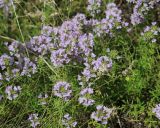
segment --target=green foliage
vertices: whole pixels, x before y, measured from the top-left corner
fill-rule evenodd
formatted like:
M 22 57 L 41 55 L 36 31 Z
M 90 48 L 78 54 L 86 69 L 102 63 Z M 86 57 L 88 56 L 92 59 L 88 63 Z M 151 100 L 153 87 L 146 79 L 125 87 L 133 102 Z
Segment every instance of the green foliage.
M 97 102 L 106 104 L 110 107 L 114 107 L 116 110 L 112 118 L 109 120 L 110 128 L 117 128 L 122 126 L 127 128 L 132 127 L 136 128 L 141 127 L 153 128 L 154 127 L 160 127 L 160 124 L 158 120 L 152 112 L 152 108 L 158 103 L 160 103 L 160 45 L 155 43 L 151 43 L 150 39 L 153 35 L 150 33 L 146 33 L 147 40 L 143 39 L 139 32 L 142 28 L 142 26 L 137 26 L 130 34 L 124 30 L 120 32 L 116 31 L 114 33 L 118 36 L 111 38 L 105 36 L 101 38 L 95 38 L 95 42 L 96 46 L 94 50 L 97 56 L 102 55 L 106 55 L 113 59 L 113 69 L 108 73 L 95 80 L 94 84 L 96 89 L 94 96 Z M 27 121 L 29 113 L 40 113 L 41 128 L 63 128 L 61 121 L 64 114 L 68 112 L 77 119 L 80 128 L 106 128 L 108 127 L 99 124 L 90 119 L 90 111 L 93 108 L 86 108 L 83 106 L 77 104 L 78 94 L 79 96 L 80 86 L 77 81 L 77 76 L 83 69 L 82 65 L 77 66 L 67 65 L 61 68 L 56 68 L 45 58 L 40 58 L 38 62 L 38 72 L 31 77 L 18 77 L 12 81 L 6 83 L 2 86 L 0 86 L 0 93 L 5 95 L 4 92 L 6 86 L 11 85 L 17 85 L 21 84 L 22 92 L 16 100 L 12 101 L 5 100 L 0 102 L 0 128 L 29 128 L 29 122 Z M 42 26 L 47 24 L 52 26 L 59 25 L 64 21 L 71 18 L 78 12 L 88 14 L 86 11 L 86 6 L 87 2 L 84 0 L 47 0 L 43 1 L 39 0 L 31 1 L 33 0 L 20 0 L 14 2 L 16 8 L 16 12 L 11 14 L 5 18 L 3 10 L 0 10 L 0 55 L 5 52 L 4 46 L 3 42 L 7 41 L 10 42 L 15 39 L 21 41 L 23 44 L 23 36 L 25 41 L 32 37 L 39 34 Z M 74 93 L 72 100 L 67 103 L 53 96 L 52 88 L 55 83 L 61 80 L 69 82 L 72 85 Z M 44 106 L 39 105 L 38 96 L 41 92 L 49 94 L 48 105 Z M 18 19 L 20 27 L 16 24 Z M 109 1 L 105 0 L 102 2 L 106 3 Z M 105 50 L 109 48 L 109 53 Z M 22 35 L 21 35 L 20 31 L 22 31 Z

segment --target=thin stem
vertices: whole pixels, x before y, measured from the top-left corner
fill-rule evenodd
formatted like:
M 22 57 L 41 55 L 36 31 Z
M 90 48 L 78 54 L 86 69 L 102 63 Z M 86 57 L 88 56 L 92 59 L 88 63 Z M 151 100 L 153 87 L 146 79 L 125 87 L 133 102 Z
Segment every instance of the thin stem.
M 54 73 L 57 77 L 58 75 L 57 74 L 49 63 L 42 57 L 40 57 L 46 64 Z
M 15 7 L 13 1 L 14 0 L 11 0 L 11 3 L 13 7 L 14 15 L 15 13 L 16 20 L 20 34 L 21 34 L 22 42 L 25 43 L 25 47 L 27 54 L 28 58 L 29 56 L 28 50 L 26 46 L 26 45 L 22 31 L 20 26 L 18 18 Z
M 4 36 L 0 35 L 0 38 L 4 40 L 12 41 L 16 41 L 16 40 L 9 37 Z

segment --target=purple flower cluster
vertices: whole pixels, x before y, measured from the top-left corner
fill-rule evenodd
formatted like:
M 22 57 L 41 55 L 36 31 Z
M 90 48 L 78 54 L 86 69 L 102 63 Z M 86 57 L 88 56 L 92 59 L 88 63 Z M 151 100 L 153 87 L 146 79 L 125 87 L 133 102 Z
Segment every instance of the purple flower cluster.
M 145 41 L 151 41 L 153 43 L 157 42 L 156 36 L 157 38 L 160 32 L 160 27 L 159 29 L 156 25 L 157 23 L 156 22 L 152 22 L 152 25 L 151 26 L 147 26 L 145 27 L 143 32 L 141 34 L 143 37 Z
M 7 99 L 12 100 L 16 99 L 18 96 L 18 95 L 21 91 L 21 87 L 19 86 L 7 86 L 5 90 L 5 92 L 7 95 Z
M 96 107 L 97 111 L 92 113 L 91 116 L 91 118 L 98 122 L 100 122 L 102 124 L 107 124 L 108 123 L 108 119 L 110 118 L 112 113 L 112 109 L 110 109 L 102 105 L 99 105 Z
M 44 94 L 44 96 L 41 92 L 38 96 L 38 100 L 39 98 L 40 105 L 46 105 L 47 104 L 48 94 Z
M 141 23 L 143 18 L 144 18 L 142 14 L 140 12 L 139 14 L 139 9 L 143 3 L 142 0 L 138 0 L 136 3 L 135 7 L 134 5 L 133 14 L 131 16 L 131 23 L 134 25 Z
M 112 34 L 111 30 L 116 27 L 117 29 L 121 28 L 121 15 L 122 11 L 121 10 L 117 8 L 116 4 L 112 3 L 108 3 L 110 4 L 107 4 L 106 8 L 107 8 L 105 12 L 106 16 L 106 17 L 101 20 L 91 20 L 91 23 L 93 27 L 93 31 L 97 36 L 101 36 L 103 34 L 107 34 L 112 35 Z
M 94 92 L 92 88 L 83 88 L 85 89 L 81 90 L 79 100 L 78 98 L 79 103 L 83 105 L 88 107 L 89 106 L 93 105 L 95 102 L 94 100 L 90 98 L 91 96 Z
M 102 1 L 100 0 L 88 0 L 88 4 L 87 9 L 90 13 L 92 17 L 93 15 L 93 17 L 97 14 L 101 12 L 100 8 L 102 3 Z
M 89 33 L 90 34 L 79 35 L 76 39 L 70 38 L 73 40 L 68 42 L 66 42 L 62 44 L 60 42 L 60 48 L 56 50 L 52 51 L 51 56 L 51 63 L 52 61 L 54 65 L 57 66 L 59 65 L 60 66 L 66 63 L 66 64 L 70 62 L 73 59 L 77 59 L 78 61 L 82 61 L 84 57 L 85 57 L 89 56 L 92 52 L 94 43 L 93 39 L 93 35 Z
M 51 49 L 53 48 L 53 43 L 51 43 L 52 39 L 53 38 L 43 35 L 39 35 L 41 36 L 36 36 L 31 39 L 27 44 L 27 48 L 35 53 L 40 54 L 38 55 L 43 55 L 47 54 L 50 50 Z
M 105 72 L 109 72 L 112 67 L 112 60 L 106 56 L 102 56 L 96 59 L 98 60 L 95 60 L 95 58 L 92 58 L 92 60 L 89 64 L 89 62 L 84 63 L 85 67 L 83 71 L 82 70 L 82 75 L 78 75 L 78 78 L 79 84 L 84 86 L 84 85 L 89 83 L 91 82 L 91 78 L 97 78 L 95 77 L 103 75 Z
M 81 74 L 83 75 L 78 75 L 78 80 L 80 85 L 84 86 L 85 84 L 90 83 L 90 79 L 92 78 L 96 78 L 96 73 L 93 71 L 92 66 L 88 61 L 87 59 L 85 64 L 84 62 L 85 67 Z
M 30 114 L 28 119 L 31 123 L 31 127 L 36 128 L 40 123 L 38 118 L 38 114 Z
M 74 121 L 71 116 L 67 113 L 68 114 L 65 114 L 62 120 L 62 124 L 67 128 L 72 128 L 77 126 L 77 121 Z
M 9 54 L 7 54 L 5 53 L 0 56 L 0 71 L 1 69 L 0 77 L 0 81 L 5 80 L 9 81 L 10 80 L 13 78 L 15 78 L 19 76 L 30 76 L 36 72 L 36 66 L 35 62 L 31 61 L 30 58 L 26 57 L 24 53 L 25 49 L 23 45 L 22 45 L 18 42 L 14 42 L 9 45 L 7 44 L 9 43 L 6 43 L 7 49 L 8 47 Z
M 93 98 L 94 91 L 91 87 L 95 79 L 101 77 L 104 73 L 108 73 L 112 67 L 112 59 L 106 56 L 97 57 L 94 53 L 95 40 L 97 36 L 100 37 L 103 35 L 108 35 L 113 36 L 113 29 L 120 29 L 124 26 L 126 27 L 130 24 L 122 20 L 122 11 L 117 7 L 115 3 L 110 3 L 106 5 L 105 17 L 101 19 L 87 19 L 84 14 L 78 14 L 71 19 L 63 22 L 60 26 L 55 27 L 47 26 L 43 26 L 42 30 L 40 35 L 32 37 L 29 41 L 24 44 L 17 41 L 10 43 L 6 43 L 6 47 L 8 48 L 8 52 L 0 56 L 0 86 L 3 81 L 9 81 L 20 76 L 27 76 L 31 77 L 32 74 L 36 73 L 37 69 L 36 65 L 38 57 L 49 57 L 54 66 L 58 67 L 73 62 L 74 64 L 78 63 L 83 64 L 84 68 L 78 76 L 79 85 L 82 85 L 82 89 L 79 96 L 78 100 L 79 104 L 81 104 L 87 107 L 92 105 L 96 102 Z M 131 16 L 131 22 L 134 26 L 140 23 L 144 20 L 145 13 L 151 9 L 153 9 L 156 3 L 160 1 L 160 0 L 154 0 L 147 1 L 141 0 L 126 0 L 130 3 L 134 4 L 133 13 Z M 66 101 L 70 99 L 72 95 L 72 91 L 71 86 L 68 82 L 60 81 L 53 86 L 53 91 L 54 95 Z M 91 114 L 91 118 L 98 122 L 102 124 L 107 124 L 108 120 L 111 116 L 113 110 L 102 105 L 99 105 L 95 108 L 98 110 Z M 142 35 L 144 39 L 156 42 L 156 38 L 160 32 L 160 28 L 156 27 L 156 22 L 153 22 L 151 26 L 146 26 Z M 88 0 L 88 5 L 87 9 L 90 13 L 92 17 L 101 12 L 100 10 L 102 2 L 101 0 Z M 7 99 L 12 100 L 18 97 L 18 95 L 21 91 L 21 86 L 7 86 L 5 92 L 7 96 Z M 65 114 L 62 121 L 63 125 L 68 128 L 77 126 L 77 122 L 73 120 L 69 114 Z M 35 128 L 40 124 L 38 117 L 38 114 L 31 114 L 28 119 L 31 123 L 31 126 Z M 48 100 L 48 95 L 40 93 L 38 96 L 38 99 L 41 105 L 46 105 Z M 156 115 L 156 117 L 160 119 L 160 105 L 158 105 L 152 110 Z M 4 7 L 5 3 L 3 0 L 0 0 L 0 8 Z M 0 100 L 4 97 L 0 95 Z M 109 48 L 107 52 L 110 52 Z M 28 51 L 28 57 L 26 54 Z
M 12 6 L 11 0 L 0 0 L 0 8 L 3 8 L 6 13 L 9 11 L 11 4 Z
M 51 62 L 52 62 L 54 66 L 58 67 L 59 66 L 63 66 L 63 64 L 65 64 L 69 63 L 71 59 L 69 57 L 66 53 L 66 50 L 64 49 L 57 49 L 59 50 L 55 50 L 51 52 Z
M 112 67 L 112 60 L 106 56 L 102 56 L 100 57 L 96 60 L 92 62 L 93 68 L 94 71 L 104 73 L 104 72 L 108 72 Z
M 152 111 L 160 121 L 160 104 L 157 104 L 156 106 Z
M 144 18 L 146 17 L 144 17 L 150 9 L 153 9 L 154 7 L 160 0 L 153 0 L 149 1 L 137 0 L 136 1 L 134 0 L 130 2 L 136 3 L 135 4 L 135 5 L 133 9 L 133 14 L 131 16 L 131 23 L 134 25 L 140 24 L 143 20 L 144 22 Z
M 66 101 L 70 99 L 72 91 L 71 89 L 71 85 L 69 83 L 65 82 L 58 82 L 54 85 L 53 89 L 54 95 L 61 98 Z
M 114 3 L 110 3 L 107 5 L 107 9 L 105 13 L 106 17 L 100 21 L 95 19 L 87 20 L 84 14 L 78 14 L 71 19 L 72 20 L 64 21 L 61 26 L 56 27 L 44 26 L 42 30 L 41 36 L 35 37 L 36 41 L 35 41 L 34 37 L 30 44 L 30 49 L 31 49 L 35 52 L 39 51 L 41 53 L 45 53 L 42 51 L 49 51 L 46 49 L 50 48 L 49 50 L 51 54 L 50 59 L 54 66 L 63 66 L 64 64 L 68 64 L 72 60 L 86 63 L 89 57 L 94 58 L 95 56 L 93 52 L 94 42 L 94 35 L 90 32 L 85 32 L 84 30 L 86 26 L 91 26 L 92 30 L 95 34 L 99 36 L 102 34 L 112 34 L 111 30 L 115 27 L 117 28 L 121 28 L 121 14 L 121 10 L 118 9 Z M 89 71 L 88 66 L 84 71 L 84 75 L 88 75 Z M 94 1 L 89 1 L 90 5 L 94 4 L 92 3 L 99 4 Z M 43 39 L 38 39 L 36 38 L 43 37 L 44 39 L 48 41 L 42 41 L 42 40 Z M 127 22 L 122 22 L 123 25 L 124 23 L 126 27 L 127 26 Z M 37 44 L 37 40 L 41 40 Z M 101 3 L 101 0 L 97 2 Z M 41 44 L 43 44 L 42 46 L 41 48 Z
M 17 41 L 12 42 L 9 46 L 7 42 L 6 41 L 5 45 L 8 46 L 8 50 L 9 50 L 11 56 L 15 56 L 18 57 L 19 55 L 19 49 L 20 43 Z
M 63 22 L 63 24 L 61 26 L 57 27 L 44 26 L 42 30 L 42 34 L 46 36 L 51 37 L 53 42 L 52 45 L 51 55 L 50 59 L 54 66 L 63 66 L 63 65 L 68 63 L 72 60 L 83 61 L 83 59 L 90 55 L 92 53 L 94 44 L 93 38 L 94 39 L 93 35 L 90 33 L 83 33 L 83 26 L 88 23 L 84 14 L 78 14 L 70 20 Z

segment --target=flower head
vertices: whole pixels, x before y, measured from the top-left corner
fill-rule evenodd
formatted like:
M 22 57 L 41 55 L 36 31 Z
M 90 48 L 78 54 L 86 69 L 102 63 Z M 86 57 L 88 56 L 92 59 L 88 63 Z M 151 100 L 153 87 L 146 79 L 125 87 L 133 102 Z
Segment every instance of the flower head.
M 97 111 L 92 113 L 91 116 L 91 118 L 98 122 L 100 122 L 102 124 L 107 124 L 108 123 L 108 119 L 110 118 L 112 111 L 112 109 L 110 109 L 102 105 L 99 105 L 96 107 Z
M 62 120 L 62 123 L 65 127 L 69 128 L 76 127 L 77 123 L 77 121 L 74 121 L 71 116 L 67 113 L 68 114 L 65 114 Z
M 40 55 L 44 55 L 47 54 L 50 49 L 53 48 L 53 44 L 51 42 L 52 38 L 51 40 L 51 37 L 43 35 L 39 35 L 41 36 L 36 36 L 31 39 L 30 42 L 27 43 L 27 48 L 32 51 Z
M 30 114 L 28 119 L 31 123 L 31 127 L 36 128 L 40 123 L 38 118 L 38 114 Z
M 102 1 L 100 0 L 88 0 L 88 4 L 87 9 L 90 13 L 92 17 L 93 15 L 93 17 L 97 14 L 101 12 L 100 8 L 101 6 Z
M 66 101 L 70 99 L 69 98 L 71 97 L 72 90 L 71 89 L 71 85 L 69 83 L 65 82 L 58 82 L 54 85 L 53 89 L 54 95 L 63 99 Z
M 103 72 L 101 73 L 108 72 L 112 67 L 112 60 L 106 56 L 102 56 L 100 57 L 96 60 L 92 62 L 93 67 L 94 71 Z
M 7 98 L 10 100 L 16 99 L 17 98 L 19 93 L 20 93 L 21 89 L 21 87 L 19 86 L 7 86 L 5 92 L 7 94 Z
M 79 100 L 78 98 L 79 103 L 85 106 L 89 106 L 94 104 L 96 102 L 94 100 L 90 98 L 93 93 L 94 93 L 92 88 L 83 88 L 85 89 L 81 90 Z

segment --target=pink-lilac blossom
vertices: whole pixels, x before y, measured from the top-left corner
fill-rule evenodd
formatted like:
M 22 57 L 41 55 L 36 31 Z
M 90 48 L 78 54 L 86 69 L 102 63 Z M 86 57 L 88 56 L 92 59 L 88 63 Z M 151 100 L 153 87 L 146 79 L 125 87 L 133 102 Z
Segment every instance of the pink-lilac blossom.
M 72 92 L 71 87 L 71 85 L 70 84 L 66 82 L 60 81 L 61 82 L 57 82 L 53 87 L 53 91 L 54 95 L 60 98 L 61 98 L 66 101 L 70 99 L 71 97 Z
M 34 128 L 35 128 L 40 124 L 38 116 L 38 114 L 34 113 L 35 114 L 30 114 L 28 120 L 29 120 L 31 124 L 29 125 Z
M 108 124 L 108 120 L 111 116 L 113 110 L 109 108 L 102 105 L 99 105 L 96 107 L 97 111 L 93 112 L 92 111 L 91 118 L 92 119 L 93 119 L 98 122 L 105 125 L 106 124 Z
M 5 90 L 6 96 L 7 94 L 7 99 L 12 100 L 16 99 L 21 91 L 21 87 L 19 86 L 7 86 Z
M 66 113 L 63 118 L 62 121 L 63 126 L 65 126 L 67 128 L 72 128 L 76 127 L 78 123 L 76 122 L 78 121 L 74 121 L 72 117 L 71 118 L 70 114 Z
M 85 88 L 81 90 L 79 100 L 78 98 L 79 103 L 87 107 L 92 105 L 96 102 L 92 99 L 91 98 L 91 94 L 92 96 L 94 92 L 92 88 Z

